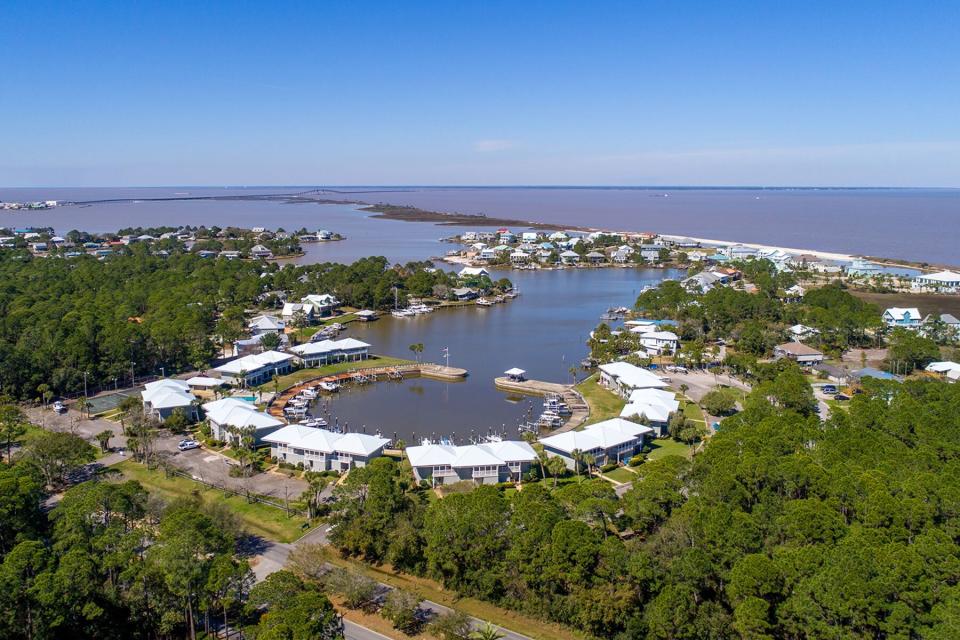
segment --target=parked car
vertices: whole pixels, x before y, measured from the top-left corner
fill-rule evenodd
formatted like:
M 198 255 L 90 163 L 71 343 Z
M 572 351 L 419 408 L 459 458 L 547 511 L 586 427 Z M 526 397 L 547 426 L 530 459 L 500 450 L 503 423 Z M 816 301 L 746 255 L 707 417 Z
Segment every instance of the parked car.
M 825 384 L 821 388 L 822 393 L 829 395 L 834 395 L 838 393 L 838 390 L 836 386 L 831 384 Z
M 65 413 L 67 410 L 66 406 L 60 401 L 57 401 L 52 404 L 52 410 L 59 414 Z
M 181 451 L 188 451 L 186 450 L 196 449 L 200 447 L 200 443 L 194 440 L 190 439 L 186 439 L 178 442 L 178 449 Z

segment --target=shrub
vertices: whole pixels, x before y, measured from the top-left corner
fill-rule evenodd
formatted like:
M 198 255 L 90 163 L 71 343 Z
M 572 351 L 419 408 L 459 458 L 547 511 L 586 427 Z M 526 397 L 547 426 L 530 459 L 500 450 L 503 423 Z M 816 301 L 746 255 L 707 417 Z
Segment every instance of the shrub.
M 636 455 L 631 458 L 628 465 L 634 467 L 642 465 L 646 460 L 646 455 L 641 453 Z

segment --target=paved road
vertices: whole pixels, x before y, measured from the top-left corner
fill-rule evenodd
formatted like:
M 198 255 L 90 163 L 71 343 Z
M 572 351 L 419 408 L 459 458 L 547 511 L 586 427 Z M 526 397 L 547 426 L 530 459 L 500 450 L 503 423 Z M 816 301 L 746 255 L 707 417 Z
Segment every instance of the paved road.
M 362 626 L 354 622 L 345 619 L 343 620 L 344 630 L 344 637 L 348 640 L 394 640 L 389 637 Z

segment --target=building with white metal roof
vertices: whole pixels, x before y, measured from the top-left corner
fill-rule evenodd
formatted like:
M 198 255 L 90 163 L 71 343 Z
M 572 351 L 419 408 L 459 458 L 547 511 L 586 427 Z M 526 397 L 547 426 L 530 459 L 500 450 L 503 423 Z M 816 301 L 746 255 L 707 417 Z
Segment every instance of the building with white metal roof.
M 569 431 L 541 438 L 540 442 L 548 455 L 562 458 L 569 469 L 575 469 L 576 461 L 576 454 L 589 454 L 593 456 L 595 465 L 602 465 L 608 462 L 625 462 L 640 452 L 647 437 L 655 434 L 652 427 L 638 424 L 622 418 L 613 418 L 586 427 L 580 431 Z
M 520 480 L 537 458 L 537 454 L 527 442 L 502 440 L 486 443 L 461 446 L 429 443 L 406 448 L 406 454 L 411 464 L 417 482 L 428 481 L 433 485 L 453 483 L 466 480 L 486 484 Z
M 297 465 L 302 464 L 305 469 L 316 471 L 331 470 L 341 472 L 368 464 L 371 460 L 381 455 L 389 440 L 380 436 L 360 433 L 336 433 L 325 429 L 296 425 L 288 425 L 266 436 L 263 440 L 269 443 L 271 448 L 271 456 L 282 462 Z

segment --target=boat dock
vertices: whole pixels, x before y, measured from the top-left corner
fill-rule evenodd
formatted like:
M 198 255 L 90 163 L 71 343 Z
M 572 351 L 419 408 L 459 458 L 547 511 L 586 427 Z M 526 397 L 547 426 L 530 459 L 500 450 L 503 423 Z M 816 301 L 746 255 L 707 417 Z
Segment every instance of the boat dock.
M 400 380 L 404 378 L 418 376 L 447 381 L 458 381 L 464 379 L 468 373 L 466 369 L 444 366 L 430 363 L 410 364 L 381 367 L 368 367 L 341 373 L 319 376 L 304 381 L 283 391 L 270 402 L 268 409 L 269 414 L 280 419 L 284 419 L 284 411 L 290 401 L 304 390 L 324 382 L 340 385 L 351 382 L 358 384 L 364 384 L 381 380 Z
M 584 423 L 589 416 L 589 408 L 585 400 L 571 385 L 526 379 L 522 380 L 513 380 L 506 376 L 494 378 L 495 386 L 502 390 L 511 391 L 527 395 L 544 397 L 557 396 L 570 408 L 571 412 L 562 425 L 551 431 L 551 433 L 559 433 L 572 430 Z

